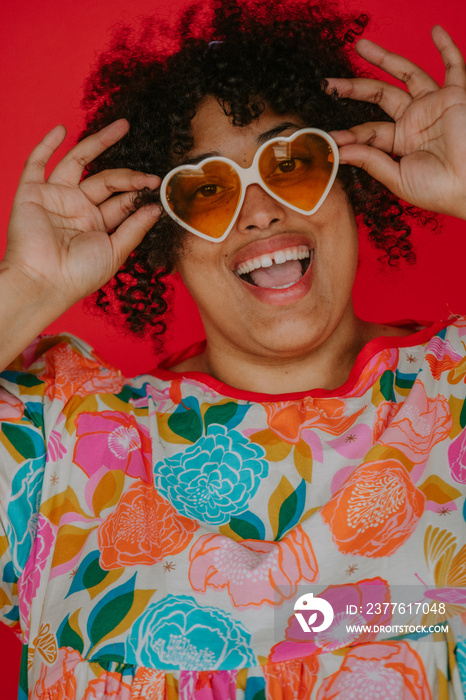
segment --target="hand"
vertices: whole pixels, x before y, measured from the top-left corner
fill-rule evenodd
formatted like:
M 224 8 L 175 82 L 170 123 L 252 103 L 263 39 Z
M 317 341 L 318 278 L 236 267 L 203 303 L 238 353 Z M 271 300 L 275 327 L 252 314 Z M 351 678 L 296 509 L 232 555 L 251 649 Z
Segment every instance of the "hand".
M 129 126 L 127 121 L 122 119 L 110 124 L 99 132 L 86 138 L 69 151 L 53 170 L 48 179 L 44 179 L 45 168 L 51 156 L 64 140 L 67 131 L 61 126 L 54 128 L 31 153 L 22 175 L 14 202 L 9 226 L 7 247 L 0 271 L 6 271 L 19 288 L 24 282 L 28 293 L 44 298 L 50 306 L 56 307 L 58 315 L 75 302 L 93 292 L 109 280 L 158 219 L 160 208 L 156 205 L 144 207 L 131 214 L 134 191 L 147 187 L 152 189 L 159 186 L 161 178 L 127 169 L 107 170 L 81 181 L 84 167 L 107 148 L 115 143 L 127 133 Z M 108 231 L 115 228 L 115 232 L 109 237 Z
M 328 80 L 328 92 L 336 88 L 339 96 L 378 104 L 395 122 L 377 122 L 361 124 L 346 131 L 334 131 L 332 135 L 340 148 L 340 157 L 342 161 L 362 168 L 389 188 L 395 195 L 412 204 L 425 209 L 466 219 L 466 69 L 463 57 L 451 38 L 439 25 L 432 30 L 432 38 L 445 64 L 445 81 L 442 88 L 424 71 L 406 58 L 390 52 L 368 40 L 360 40 L 355 49 L 364 59 L 406 84 L 409 92 L 380 80 L 361 78 Z M 387 154 L 393 154 L 402 158 L 397 163 Z

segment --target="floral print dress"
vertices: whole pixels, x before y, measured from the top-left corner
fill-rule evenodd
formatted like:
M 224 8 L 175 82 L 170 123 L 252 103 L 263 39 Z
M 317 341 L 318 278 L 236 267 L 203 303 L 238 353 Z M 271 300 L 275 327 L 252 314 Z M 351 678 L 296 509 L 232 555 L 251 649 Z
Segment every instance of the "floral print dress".
M 198 372 L 178 374 L 166 369 L 128 380 L 100 359 L 83 343 L 68 336 L 41 337 L 3 373 L 0 392 L 1 606 L 3 621 L 19 634 L 24 645 L 19 698 L 35 700 L 161 700 L 368 699 L 460 699 L 466 686 L 466 352 L 466 320 L 456 318 L 410 336 L 374 339 L 363 349 L 347 382 L 337 390 L 270 396 L 236 390 Z M 319 608 L 301 624 L 294 611 L 311 599 L 332 609 L 334 619 L 327 629 L 316 623 Z M 184 357 L 202 350 L 195 346 Z

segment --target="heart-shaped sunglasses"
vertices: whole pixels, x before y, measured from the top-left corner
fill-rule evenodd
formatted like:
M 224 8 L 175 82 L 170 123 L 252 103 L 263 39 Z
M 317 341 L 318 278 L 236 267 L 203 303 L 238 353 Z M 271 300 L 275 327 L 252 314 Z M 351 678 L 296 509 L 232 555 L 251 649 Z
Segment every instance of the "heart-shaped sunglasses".
M 180 165 L 169 172 L 163 180 L 160 191 L 161 201 L 166 212 L 179 224 L 187 230 L 205 239 L 216 242 L 222 242 L 231 231 L 243 203 L 247 186 L 257 183 L 273 198 L 295 211 L 308 215 L 315 213 L 323 203 L 331 188 L 337 174 L 339 159 L 337 145 L 329 134 L 319 129 L 304 128 L 287 137 L 277 137 L 266 142 L 256 152 L 252 165 L 246 169 L 229 159 L 222 157 L 209 157 L 195 165 Z

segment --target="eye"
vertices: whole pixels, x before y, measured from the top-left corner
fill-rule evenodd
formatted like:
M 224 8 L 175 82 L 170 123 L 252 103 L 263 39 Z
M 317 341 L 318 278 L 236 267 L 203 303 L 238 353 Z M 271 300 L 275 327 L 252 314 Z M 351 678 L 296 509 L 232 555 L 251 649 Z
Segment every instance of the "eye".
M 219 186 L 214 184 L 207 184 L 202 186 L 197 189 L 194 196 L 210 197 L 215 195 L 219 193 L 223 189 Z
M 287 173 L 291 172 L 295 169 L 297 164 L 295 159 L 289 159 L 279 163 L 276 170 L 281 172 L 283 173 Z

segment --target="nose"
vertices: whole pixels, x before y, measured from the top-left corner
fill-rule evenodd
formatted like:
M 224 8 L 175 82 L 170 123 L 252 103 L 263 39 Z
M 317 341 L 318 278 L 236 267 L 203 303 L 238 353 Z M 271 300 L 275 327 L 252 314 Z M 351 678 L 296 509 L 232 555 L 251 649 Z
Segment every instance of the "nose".
M 285 216 L 284 206 L 272 197 L 258 184 L 252 184 L 247 187 L 245 197 L 236 222 L 236 226 L 239 231 L 247 232 L 256 229 L 265 229 L 283 220 Z

